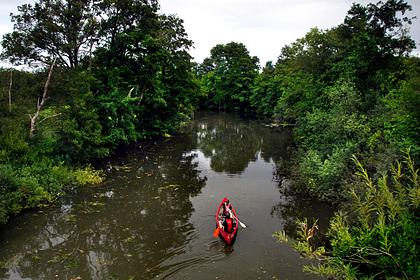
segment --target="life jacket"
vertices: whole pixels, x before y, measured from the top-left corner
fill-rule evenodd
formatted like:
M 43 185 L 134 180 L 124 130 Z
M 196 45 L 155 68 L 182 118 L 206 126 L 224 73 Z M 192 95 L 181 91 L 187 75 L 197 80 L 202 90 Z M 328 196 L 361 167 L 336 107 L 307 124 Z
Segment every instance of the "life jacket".
M 229 233 L 232 233 L 233 229 L 233 222 L 231 218 L 227 218 L 226 220 L 227 230 L 225 230 Z

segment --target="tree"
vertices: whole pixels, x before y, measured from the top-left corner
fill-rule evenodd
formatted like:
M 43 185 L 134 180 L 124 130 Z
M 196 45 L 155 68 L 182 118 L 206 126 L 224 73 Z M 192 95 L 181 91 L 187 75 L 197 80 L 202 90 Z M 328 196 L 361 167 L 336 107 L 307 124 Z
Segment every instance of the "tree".
M 278 86 L 279 80 L 278 75 L 276 75 L 275 67 L 270 60 L 256 78 L 254 84 L 252 88 L 252 94 L 250 97 L 250 103 L 253 108 L 257 114 L 268 117 L 272 117 L 274 113 L 274 105 L 280 97 L 281 92 Z
M 336 29 L 341 42 L 339 46 L 342 54 L 340 59 L 334 67 L 335 71 L 339 72 L 341 76 L 352 80 L 361 92 L 366 103 L 366 110 L 373 107 L 380 95 L 384 95 L 396 85 L 387 83 L 389 73 L 398 71 L 402 64 L 401 57 L 406 56 L 415 47 L 415 43 L 409 36 L 408 29 L 412 19 L 405 16 L 406 12 L 411 10 L 411 6 L 403 0 L 389 0 L 375 4 L 368 4 L 366 7 L 359 4 L 353 4 L 346 17 L 343 24 L 339 25 Z
M 100 6 L 109 16 L 101 22 L 102 29 L 103 43 L 94 53 L 95 57 L 93 72 L 100 82 L 97 89 L 100 101 L 99 105 L 101 114 L 107 117 L 103 125 L 108 141 L 114 143 L 132 141 L 155 135 L 172 132 L 180 121 L 188 117 L 196 103 L 197 87 L 192 74 L 191 56 L 187 53 L 192 44 L 188 38 L 184 28 L 182 20 L 174 16 L 159 15 L 157 1 L 147 1 L 133 0 L 131 1 L 104 1 Z
M 256 56 L 251 57 L 245 45 L 241 43 L 232 42 L 225 45 L 219 44 L 211 49 L 211 56 L 203 62 L 202 66 L 199 68 L 202 73 L 208 72 L 201 78 L 204 85 L 203 90 L 208 97 L 210 107 L 231 111 L 241 111 L 248 110 L 249 104 L 249 99 L 251 95 L 251 88 L 258 73 L 259 65 L 259 60 Z
M 3 48 L 2 58 L 8 58 L 11 63 L 39 63 L 50 64 L 50 57 L 57 57 L 57 65 L 67 68 L 74 68 L 78 67 L 82 59 L 87 56 L 91 52 L 93 45 L 97 40 L 98 23 L 96 17 L 96 0 L 41 0 L 33 5 L 27 4 L 18 7 L 19 14 L 11 14 L 11 18 L 14 23 L 14 31 L 3 36 L 2 46 Z

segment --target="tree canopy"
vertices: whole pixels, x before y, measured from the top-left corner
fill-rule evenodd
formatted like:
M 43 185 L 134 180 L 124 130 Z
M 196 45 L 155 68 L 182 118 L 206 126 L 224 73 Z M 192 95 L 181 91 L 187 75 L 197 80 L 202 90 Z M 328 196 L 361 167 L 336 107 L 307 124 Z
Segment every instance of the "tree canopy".
M 192 45 L 184 28 L 182 20 L 175 16 L 160 14 L 158 2 L 154 0 L 100 0 L 84 1 L 62 0 L 39 0 L 33 5 L 18 6 L 18 13 L 12 16 L 14 31 L 4 36 L 2 42 L 3 50 L 2 57 L 16 64 L 22 63 L 48 65 L 56 58 L 57 63 L 48 90 L 48 98 L 39 113 L 39 121 L 33 137 L 29 138 L 27 129 L 29 121 L 27 117 L 33 110 L 42 91 L 42 83 L 46 78 L 47 71 L 40 70 L 35 73 L 15 74 L 15 79 L 21 79 L 22 74 L 29 81 L 26 89 L 20 88 L 15 94 L 11 112 L 0 110 L 2 125 L 0 135 L 0 222 L 6 221 L 8 217 L 24 208 L 35 207 L 53 199 L 68 184 L 78 185 L 78 167 L 110 155 L 119 146 L 141 140 L 175 133 L 180 125 L 189 119 L 197 105 L 199 87 L 192 71 L 191 55 L 187 52 Z M 40 180 L 50 180 L 51 184 L 42 185 Z M 5 70 L 2 74 L 9 76 Z
M 242 111 L 249 108 L 249 99 L 251 95 L 251 90 L 254 80 L 258 74 L 259 64 L 259 60 L 256 56 L 251 57 L 245 45 L 241 43 L 232 42 L 225 45 L 221 44 L 217 45 L 211 49 L 211 54 L 209 58 L 206 58 L 199 68 L 199 73 L 201 76 L 202 90 L 207 97 L 206 106 L 227 111 Z
M 54 0 L 56 1 L 45 0 L 41 0 L 33 5 L 27 4 L 18 7 L 19 14 L 11 14 L 11 18 L 14 25 L 14 31 L 3 36 L 2 44 L 3 50 L 2 57 L 7 58 L 13 63 L 31 63 L 36 62 L 49 63 L 52 57 L 57 57 L 59 65 L 66 68 L 76 68 L 80 63 L 82 59 L 88 56 L 94 45 L 98 40 L 98 31 L 99 27 L 98 14 L 95 0 L 88 1 L 82 0 L 70 1 Z

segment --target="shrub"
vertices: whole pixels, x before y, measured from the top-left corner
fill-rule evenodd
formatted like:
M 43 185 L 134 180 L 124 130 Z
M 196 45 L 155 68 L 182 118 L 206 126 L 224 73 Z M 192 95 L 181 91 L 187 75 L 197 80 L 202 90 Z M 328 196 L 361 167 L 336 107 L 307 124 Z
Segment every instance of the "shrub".
M 378 180 L 374 181 L 360 162 L 353 156 L 353 160 L 357 166 L 357 175 L 361 180 L 351 188 L 351 195 L 352 199 L 349 205 L 350 210 L 346 213 L 339 211 L 331 221 L 328 234 L 331 244 L 330 255 L 322 265 L 316 268 L 312 267 L 307 268 L 308 271 L 316 272 L 328 276 L 334 276 L 347 279 L 378 278 L 383 278 L 387 279 L 396 278 L 415 279 L 420 273 L 418 239 L 418 232 L 420 232 L 419 214 L 420 188 L 418 172 L 408 152 L 403 163 L 397 162 L 387 174 L 383 174 Z
M 306 190 L 313 196 L 324 201 L 335 202 L 337 198 L 343 199 L 342 179 L 348 170 L 347 164 L 347 159 L 354 150 L 355 148 L 352 143 L 347 143 L 347 146 L 338 146 L 333 150 L 332 154 L 325 157 L 321 153 L 316 150 L 308 150 L 298 164 L 298 169 L 300 177 L 306 187 Z

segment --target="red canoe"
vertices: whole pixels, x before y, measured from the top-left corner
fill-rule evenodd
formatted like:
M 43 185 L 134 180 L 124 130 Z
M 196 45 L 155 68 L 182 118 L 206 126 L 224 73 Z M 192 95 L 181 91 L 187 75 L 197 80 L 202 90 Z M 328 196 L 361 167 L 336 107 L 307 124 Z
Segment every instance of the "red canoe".
M 236 212 L 234 208 L 232 206 L 231 211 L 232 212 L 234 217 L 228 217 L 226 218 L 223 212 L 224 212 L 223 206 L 225 202 L 229 202 L 227 198 L 224 198 L 221 203 L 217 209 L 216 216 L 215 215 L 216 221 L 216 228 L 219 227 L 218 236 L 228 245 L 232 245 L 235 241 L 238 230 L 239 224 L 236 218 Z

